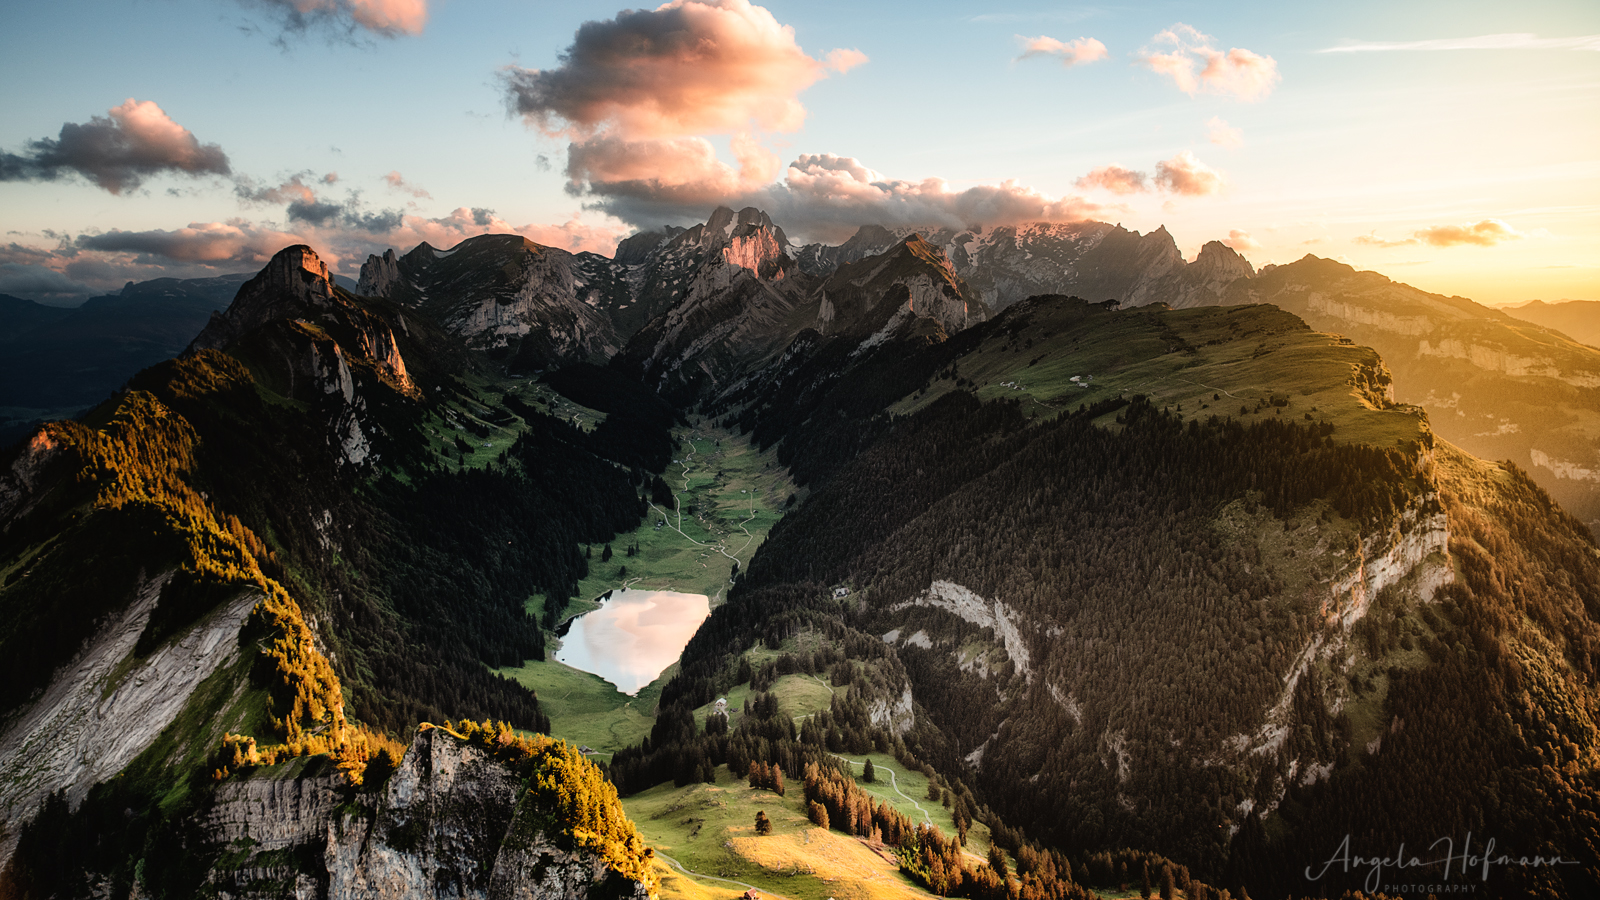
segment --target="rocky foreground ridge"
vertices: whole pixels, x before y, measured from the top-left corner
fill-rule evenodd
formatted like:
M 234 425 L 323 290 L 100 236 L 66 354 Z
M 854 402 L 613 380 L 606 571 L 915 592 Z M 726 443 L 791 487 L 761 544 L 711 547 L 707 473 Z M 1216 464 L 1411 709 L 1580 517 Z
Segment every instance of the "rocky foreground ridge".
M 332 900 L 367 898 L 437 898 L 441 900 L 582 900 L 586 898 L 645 898 L 652 895 L 651 883 L 622 874 L 605 856 L 558 825 L 565 810 L 551 807 L 550 798 L 487 748 L 441 727 L 422 726 L 398 768 L 376 792 L 353 793 L 338 774 L 299 761 L 231 779 L 218 789 L 198 828 L 198 837 L 218 856 L 206 876 L 206 887 L 224 898 L 291 896 Z M 570 749 L 549 749 L 560 766 L 589 766 Z M 642 847 L 623 848 L 642 859 Z

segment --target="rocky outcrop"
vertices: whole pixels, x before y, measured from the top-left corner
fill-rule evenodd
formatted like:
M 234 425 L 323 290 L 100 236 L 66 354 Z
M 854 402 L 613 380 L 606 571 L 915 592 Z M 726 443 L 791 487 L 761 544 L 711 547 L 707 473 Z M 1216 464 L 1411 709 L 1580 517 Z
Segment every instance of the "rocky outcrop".
M 0 734 L 0 830 L 0 868 L 10 856 L 19 827 L 49 795 L 63 790 L 70 807 L 80 804 L 92 786 L 114 776 L 145 750 L 178 716 L 200 683 L 239 657 L 239 632 L 260 594 L 247 590 L 214 612 L 179 639 L 165 643 L 141 659 L 133 654 L 171 573 L 144 580 L 128 607 L 98 630 L 73 660 L 58 670 L 41 696 L 10 719 Z
M 402 282 L 397 256 L 391 247 L 382 256 L 370 255 L 361 268 L 357 291 L 360 295 L 372 297 L 391 297 Z
M 1253 276 L 1254 270 L 1244 258 L 1218 241 L 1205 244 L 1196 260 L 1186 264 L 1171 236 L 1162 228 L 1145 235 L 1101 222 L 1088 221 L 1072 223 L 1032 223 L 966 230 L 865 227 L 840 246 L 806 245 L 795 252 L 801 271 L 828 276 L 843 266 L 886 252 L 902 239 L 916 233 L 946 256 L 952 268 L 988 309 L 998 312 L 1027 297 L 1043 294 L 1070 294 L 1097 302 L 1113 298 L 1126 307 L 1160 302 L 1177 308 L 1215 303 L 1233 281 Z
M 236 850 L 223 855 L 208 877 L 210 885 L 223 897 L 290 897 L 326 900 L 581 900 L 594 896 L 646 899 L 648 886 L 619 878 L 596 853 L 568 848 L 552 829 L 551 811 L 541 808 L 514 773 L 483 751 L 441 729 L 423 726 L 399 766 L 378 794 L 355 794 L 329 774 L 292 763 L 223 785 L 205 819 L 204 830 L 214 845 Z
M 913 606 L 937 608 L 982 628 L 990 629 L 1000 641 L 1017 672 L 1031 682 L 1030 652 L 1017 623 L 1021 618 L 1000 600 L 987 600 L 961 585 L 950 581 L 935 580 L 926 591 L 912 600 L 890 607 L 890 612 Z
M 327 266 L 309 246 L 295 245 L 278 252 L 261 272 L 242 286 L 226 312 L 213 314 L 212 319 L 191 344 L 190 352 L 202 349 L 219 349 L 251 330 L 274 320 L 290 318 L 317 318 L 334 310 L 337 304 Z

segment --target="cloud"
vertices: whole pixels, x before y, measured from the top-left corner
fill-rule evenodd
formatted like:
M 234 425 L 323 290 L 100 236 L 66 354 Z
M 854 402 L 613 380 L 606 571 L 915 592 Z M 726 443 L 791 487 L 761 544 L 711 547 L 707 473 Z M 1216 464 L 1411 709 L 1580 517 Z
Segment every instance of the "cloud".
M 1229 236 L 1220 242 L 1238 252 L 1260 249 L 1262 245 L 1251 237 L 1248 232 L 1235 229 L 1229 231 Z
M 403 34 L 416 35 L 423 31 L 427 18 L 427 0 L 240 0 L 248 5 L 262 6 L 280 15 L 287 31 L 304 32 L 314 28 L 329 28 L 336 32 L 352 34 L 359 29 L 378 36 L 395 37 Z
M 424 189 L 406 182 L 398 171 L 392 171 L 383 177 L 385 181 L 391 188 L 421 199 L 432 199 L 431 194 Z
M 315 194 L 313 188 L 306 184 L 306 179 L 316 177 L 308 170 L 292 176 L 276 186 L 263 187 L 247 176 L 241 176 L 235 180 L 235 194 L 239 199 L 248 203 L 287 203 L 291 202 L 310 203 L 315 202 Z M 337 174 L 329 173 L 321 178 L 323 184 L 331 184 L 337 181 Z
M 1157 163 L 1154 181 L 1162 189 L 1172 193 L 1188 196 L 1203 196 L 1216 193 L 1221 190 L 1224 182 L 1223 176 L 1200 161 L 1188 150 L 1180 152 L 1171 159 Z
M 1149 189 L 1147 183 L 1148 177 L 1145 173 L 1126 169 L 1113 164 L 1095 169 L 1076 181 L 1076 186 L 1082 189 L 1102 189 L 1121 195 L 1145 192 Z
M 627 140 L 738 133 L 756 130 L 787 132 L 799 129 L 806 114 L 796 95 L 830 72 L 843 72 L 867 60 L 858 50 L 835 50 L 822 61 L 809 56 L 796 44 L 792 27 L 780 25 L 768 10 L 743 0 L 676 0 L 653 10 L 623 10 L 614 20 L 584 22 L 556 68 L 541 70 L 508 67 L 501 76 L 512 109 L 546 134 L 585 140 L 603 131 Z
M 1171 77 L 1179 89 L 1192 96 L 1199 92 L 1227 95 L 1243 100 L 1257 100 L 1265 97 L 1280 79 L 1275 59 L 1240 48 L 1233 48 L 1224 53 L 1213 46 L 1214 39 L 1185 24 L 1179 23 L 1153 37 L 1151 42 L 1159 46 L 1169 45 L 1174 49 L 1163 53 L 1147 48 L 1142 49 L 1138 60 L 1153 71 Z
M 1225 147 L 1238 147 L 1243 145 L 1243 135 L 1240 129 L 1230 126 L 1219 117 L 1213 116 L 1207 123 L 1209 141 L 1213 144 Z
M 508 68 L 501 76 L 511 110 L 547 136 L 567 136 L 567 191 L 597 209 L 640 228 L 702 221 L 715 205 L 760 206 L 796 235 L 846 237 L 862 224 L 958 227 L 1035 219 L 1077 220 L 1100 208 L 1075 197 L 1054 199 L 1012 183 L 955 190 L 939 178 L 914 182 L 889 180 L 847 156 L 802 154 L 786 167 L 759 136 L 798 129 L 807 115 L 798 94 L 820 79 L 867 62 L 857 50 L 834 50 L 816 60 L 796 45 L 793 30 L 747 0 L 675 0 L 654 10 L 625 10 L 612 20 L 584 23 L 555 69 Z M 732 163 L 719 157 L 712 136 L 728 136 Z
M 1520 238 L 1524 235 L 1502 221 L 1494 219 L 1486 219 L 1474 224 L 1454 226 L 1448 225 L 1425 228 L 1414 233 L 1416 238 L 1429 245 L 1443 247 L 1462 245 L 1491 246 L 1509 240 Z
M 58 137 L 32 140 L 23 154 L 0 153 L 0 181 L 52 181 L 69 174 L 81 175 L 114 195 L 137 188 L 146 177 L 168 172 L 198 176 L 209 174 L 225 176 L 231 173 L 229 160 L 218 144 L 201 144 L 193 133 L 174 122 L 155 102 L 130 99 L 110 110 L 108 116 L 93 116 L 87 124 L 64 123 Z
M 610 255 L 627 230 L 621 226 L 592 226 L 573 219 L 561 225 L 533 224 L 514 226 L 486 208 L 459 208 L 439 218 L 404 215 L 397 211 L 351 219 L 343 207 L 320 222 L 293 220 L 282 226 L 235 218 L 222 222 L 197 222 L 178 229 L 119 230 L 70 236 L 49 234 L 57 243 L 52 249 L 15 243 L 0 247 L 0 291 L 32 299 L 79 300 L 120 289 L 125 283 L 165 277 L 194 278 L 256 271 L 285 246 L 302 243 L 312 245 L 334 270 L 352 276 L 366 256 L 394 246 L 404 252 L 425 240 L 437 247 L 450 247 L 467 238 L 486 233 L 516 233 L 543 245 L 577 252 L 586 250 Z
M 263 263 L 284 246 L 298 242 L 298 235 L 258 227 L 241 219 L 222 223 L 192 223 L 187 227 L 171 230 L 128 231 L 114 230 L 102 233 L 80 235 L 73 244 L 79 249 L 144 255 L 182 262 L 214 263 L 218 262 Z
M 30 299 L 86 297 L 93 292 L 92 288 L 57 271 L 43 266 L 5 262 L 0 264 L 0 293 L 20 296 Z
M 1506 33 L 1472 37 L 1436 39 L 1402 42 L 1364 42 L 1352 41 L 1317 51 L 1326 53 L 1475 50 L 1575 50 L 1600 51 L 1600 34 L 1565 38 L 1541 38 L 1529 33 Z
M 1107 50 L 1104 44 L 1097 39 L 1081 37 L 1069 42 L 1063 42 L 1047 36 L 1028 38 L 1016 34 L 1016 39 L 1023 44 L 1023 52 L 1016 58 L 1018 61 L 1038 56 L 1057 56 L 1065 67 L 1097 61 L 1107 56 Z
M 1419 239 L 1413 238 L 1390 240 L 1377 237 L 1374 233 L 1352 237 L 1352 242 L 1359 245 L 1385 248 L 1403 246 L 1411 246 L 1420 243 Z
M 1434 226 L 1414 231 L 1409 238 L 1390 240 L 1379 238 L 1375 233 L 1353 237 L 1352 242 L 1360 245 L 1386 248 L 1424 244 L 1439 247 L 1447 247 L 1463 245 L 1480 246 L 1490 246 L 1528 236 L 1498 219 L 1486 219 L 1476 223 Z

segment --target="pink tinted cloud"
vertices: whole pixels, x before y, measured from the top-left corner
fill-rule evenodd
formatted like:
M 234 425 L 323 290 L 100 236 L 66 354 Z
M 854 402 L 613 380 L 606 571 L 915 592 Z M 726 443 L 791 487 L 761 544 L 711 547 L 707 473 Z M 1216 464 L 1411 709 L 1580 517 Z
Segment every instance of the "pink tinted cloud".
M 1201 162 L 1190 151 L 1184 150 L 1170 159 L 1156 164 L 1155 182 L 1162 190 L 1185 196 L 1203 196 L 1216 193 L 1221 190 L 1224 180 L 1220 173 Z
M 1420 243 L 1417 238 L 1395 239 L 1391 240 L 1378 237 L 1373 233 L 1353 237 L 1351 242 L 1359 245 L 1386 248 L 1402 246 L 1411 246 Z
M 747 132 L 754 128 L 783 132 L 797 130 L 806 116 L 797 94 L 831 72 L 841 72 L 867 61 L 857 50 L 835 50 L 820 61 L 808 55 L 797 45 L 792 27 L 780 25 L 770 12 L 745 0 L 675 0 L 653 10 L 624 10 L 612 20 L 584 22 L 558 68 L 539 70 L 510 67 L 501 74 L 512 109 L 543 132 L 585 140 L 603 131 L 630 140 Z
M 1522 233 L 1517 231 L 1502 221 L 1495 219 L 1486 219 L 1471 225 L 1445 225 L 1426 228 L 1413 233 L 1416 238 L 1429 245 L 1443 247 L 1462 245 L 1489 246 L 1523 237 Z
M 617 242 L 626 235 L 626 229 L 616 226 L 591 226 L 572 219 L 561 225 L 531 224 L 515 226 L 488 209 L 461 207 L 445 216 L 434 218 L 407 216 L 401 227 L 370 242 L 362 235 L 351 235 L 350 244 L 370 243 L 396 247 L 404 251 L 424 241 L 441 249 L 447 249 L 467 238 L 482 234 L 519 234 L 539 244 L 575 252 L 589 251 L 609 255 L 614 252 Z
M 112 290 L 129 281 L 165 277 L 204 277 L 218 274 L 255 271 L 283 247 L 299 243 L 309 244 L 336 270 L 351 275 L 366 256 L 394 246 L 406 250 L 424 241 L 445 249 L 471 236 L 488 233 L 517 233 L 544 246 L 611 254 L 625 230 L 619 226 L 592 226 L 573 219 L 559 225 L 533 224 L 515 226 L 487 209 L 460 208 L 443 217 L 393 216 L 387 229 L 375 230 L 366 223 L 353 223 L 346 217 L 331 218 L 326 224 L 292 220 L 285 228 L 240 219 L 190 224 L 182 228 L 127 231 L 119 229 L 64 239 L 56 249 L 31 248 L 12 243 L 9 250 L 0 249 L 0 266 L 21 288 L 21 275 L 30 275 L 29 285 L 47 285 L 50 278 L 65 285 L 70 281 L 83 288 L 77 293 Z
M 1055 56 L 1067 67 L 1101 60 L 1107 56 L 1107 50 L 1104 44 L 1097 39 L 1081 37 L 1071 41 L 1065 42 L 1046 36 L 1027 38 L 1021 35 L 1016 36 L 1023 48 L 1022 53 L 1017 57 L 1018 61 L 1038 56 Z
M 109 253 L 132 254 L 187 263 L 228 263 L 245 264 L 264 263 L 278 250 L 299 240 L 297 235 L 259 226 L 243 220 L 235 219 L 224 222 L 192 223 L 186 227 L 170 230 L 125 231 L 114 229 L 108 232 L 80 235 L 74 243 L 77 249 Z
M 154 102 L 131 99 L 109 110 L 107 116 L 93 116 L 87 124 L 65 123 L 57 138 L 33 140 L 23 154 L 0 153 L 0 181 L 24 180 L 49 181 L 71 172 L 82 176 L 115 195 L 138 187 L 146 176 L 169 172 L 198 176 L 208 174 L 228 176 L 231 172 L 227 156 L 217 144 L 201 144 L 192 132 L 177 123 Z
M 315 177 L 311 171 L 305 171 L 294 175 L 277 185 L 266 187 L 261 186 L 252 179 L 242 176 L 235 181 L 235 193 L 243 201 L 255 203 L 312 203 L 317 200 L 312 187 L 306 183 L 306 179 Z M 331 185 L 337 181 L 337 174 L 329 173 L 321 178 L 322 183 Z
M 1162 53 L 1145 47 L 1137 60 L 1153 71 L 1172 78 L 1177 88 L 1192 96 L 1200 92 L 1232 96 L 1242 100 L 1257 100 L 1265 97 L 1280 79 L 1275 60 L 1240 47 L 1223 52 L 1215 47 L 1213 38 L 1188 25 L 1179 23 L 1153 37 L 1152 44 L 1171 46 L 1171 50 Z
M 1238 147 L 1244 144 L 1242 131 L 1238 128 L 1231 126 L 1219 117 L 1214 116 L 1206 123 L 1208 139 L 1212 144 L 1225 147 Z
M 1076 186 L 1081 189 L 1101 189 L 1120 195 L 1126 195 L 1145 192 L 1149 189 L 1147 181 L 1148 177 L 1145 173 L 1128 169 L 1115 165 L 1108 165 L 1093 170 L 1076 181 Z
M 731 141 L 731 149 L 739 163 L 737 168 L 719 159 L 710 141 L 698 137 L 637 141 L 600 137 L 568 146 L 568 190 L 572 195 L 595 194 L 610 198 L 636 198 L 702 208 L 723 202 L 726 198 L 761 189 L 770 183 L 778 167 L 777 158 L 748 135 L 740 134 Z
M 396 169 L 384 176 L 384 181 L 393 189 L 420 199 L 432 199 L 430 193 L 422 188 L 407 182 Z
M 1241 230 L 1234 229 L 1229 231 L 1229 236 L 1220 242 L 1236 251 L 1244 251 L 1260 249 L 1262 245 L 1251 237 L 1249 233 Z
M 325 26 L 337 31 L 353 31 L 358 28 L 379 36 L 388 37 L 420 34 L 424 29 L 428 15 L 427 0 L 247 0 L 247 4 L 262 5 L 281 13 L 287 30 L 304 31 L 314 26 Z
M 826 240 L 846 237 L 862 224 L 872 223 L 891 226 L 964 228 L 980 225 L 990 226 L 1031 221 L 1079 221 L 1096 214 L 1103 208 L 1078 197 L 1053 198 L 1011 181 L 954 190 L 941 178 L 908 181 L 888 179 L 853 158 L 826 154 L 802 155 L 788 165 L 783 181 L 765 193 L 775 218 L 781 220 L 787 230 Z
M 1499 219 L 1485 219 L 1476 223 L 1433 226 L 1414 231 L 1410 238 L 1389 240 L 1377 237 L 1375 233 L 1353 237 L 1352 242 L 1360 245 L 1384 248 L 1425 244 L 1438 247 L 1447 247 L 1463 245 L 1476 246 L 1491 246 L 1508 241 L 1522 238 L 1527 236 Z

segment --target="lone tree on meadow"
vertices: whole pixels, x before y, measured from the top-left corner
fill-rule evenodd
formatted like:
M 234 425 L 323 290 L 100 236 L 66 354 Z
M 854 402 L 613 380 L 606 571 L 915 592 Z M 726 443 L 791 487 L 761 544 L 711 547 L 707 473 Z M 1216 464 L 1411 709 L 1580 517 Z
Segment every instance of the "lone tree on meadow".
M 755 830 L 758 835 L 767 835 L 771 833 L 772 829 L 772 824 L 764 811 L 758 811 L 755 820 Z
M 874 783 L 876 778 L 875 768 L 871 759 L 869 757 L 865 762 L 862 779 L 866 783 Z

